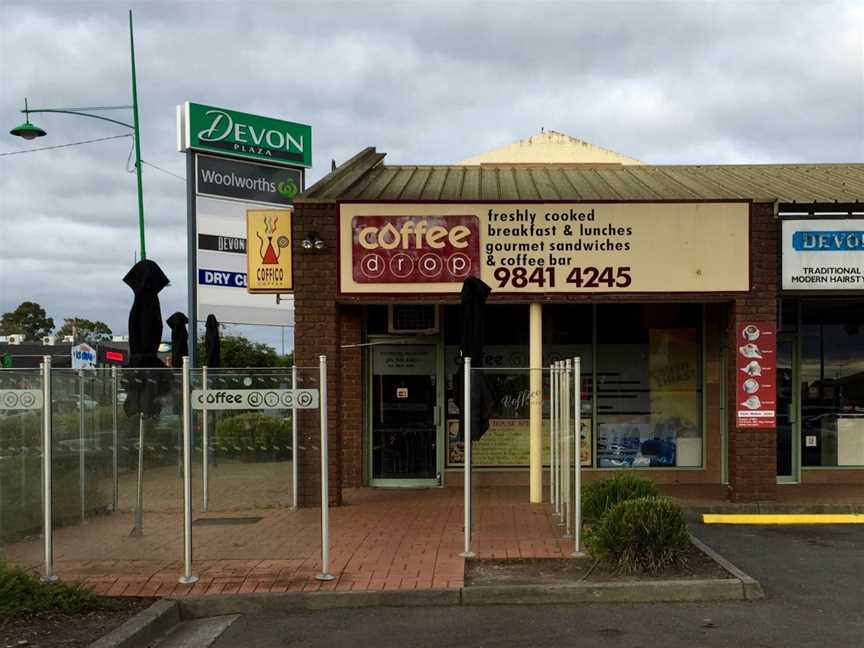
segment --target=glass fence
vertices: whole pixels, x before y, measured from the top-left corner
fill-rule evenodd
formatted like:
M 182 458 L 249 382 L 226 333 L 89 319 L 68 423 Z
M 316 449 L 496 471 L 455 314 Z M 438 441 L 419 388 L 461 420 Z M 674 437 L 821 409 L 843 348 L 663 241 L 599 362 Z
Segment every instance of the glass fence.
M 465 504 L 471 532 L 466 535 L 465 553 L 505 558 L 516 542 L 547 546 L 550 555 L 570 555 L 573 551 L 573 540 L 576 524 L 579 477 L 577 463 L 590 466 L 592 445 L 590 435 L 590 367 L 583 379 L 576 380 L 575 359 L 542 369 L 510 368 L 472 368 L 470 375 L 470 423 L 472 443 L 469 448 L 465 433 L 464 394 L 457 402 L 459 417 L 450 430 L 450 443 L 457 446 L 465 463 L 468 494 Z M 521 472 L 508 483 L 502 483 L 498 473 L 489 467 L 530 466 L 532 455 L 540 457 L 541 473 Z M 539 420 L 531 421 L 532 404 L 538 406 Z M 551 503 L 546 508 L 533 505 L 531 500 Z M 578 426 L 581 432 L 578 445 L 575 432 Z
M 51 574 L 54 570 L 74 574 L 77 564 L 98 561 L 139 561 L 171 572 L 188 571 L 190 547 L 193 571 L 201 571 L 212 560 L 291 559 L 321 569 L 321 516 L 319 492 L 303 493 L 297 483 L 310 483 L 306 471 L 320 471 L 321 402 L 320 368 L 189 369 L 190 526 L 186 527 L 184 489 L 184 373 L 182 369 L 50 369 L 50 402 L 44 403 L 43 370 L 0 369 L 0 558 Z M 50 416 L 50 479 L 51 527 L 46 537 L 43 440 L 45 416 Z

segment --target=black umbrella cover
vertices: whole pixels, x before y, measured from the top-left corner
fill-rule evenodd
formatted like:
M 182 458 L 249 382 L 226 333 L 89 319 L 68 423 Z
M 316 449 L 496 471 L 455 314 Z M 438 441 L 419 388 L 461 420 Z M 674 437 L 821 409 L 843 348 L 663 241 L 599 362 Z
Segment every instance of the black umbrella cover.
M 135 264 L 122 280 L 133 290 L 135 296 L 128 322 L 130 356 L 128 365 L 129 369 L 164 369 L 165 365 L 157 356 L 163 328 L 158 293 L 170 282 L 158 265 L 150 260 L 142 260 Z M 125 384 L 127 395 L 124 407 L 127 416 L 141 414 L 146 418 L 158 416 L 161 411 L 160 397 L 171 390 L 171 378 L 163 372 L 127 371 Z
M 174 312 L 166 321 L 171 331 L 172 359 L 172 366 L 176 368 L 182 367 L 182 363 L 183 357 L 189 354 L 187 325 L 189 320 L 182 312 Z
M 461 349 L 462 357 L 471 357 L 472 368 L 483 366 L 485 328 L 484 315 L 485 303 L 491 293 L 491 288 L 483 281 L 475 277 L 468 277 L 463 283 L 460 297 L 462 309 L 462 340 Z M 494 397 L 482 372 L 472 374 L 471 405 L 471 436 L 474 441 L 479 440 L 488 429 Z M 460 370 L 457 374 L 454 384 L 456 391 L 456 401 L 461 410 L 464 397 L 464 372 Z M 460 420 L 460 428 L 464 425 L 464 421 Z M 464 440 L 464 428 L 460 433 Z
M 208 367 L 221 367 L 221 352 L 220 343 L 219 324 L 214 315 L 210 314 L 206 319 L 205 346 L 205 365 Z

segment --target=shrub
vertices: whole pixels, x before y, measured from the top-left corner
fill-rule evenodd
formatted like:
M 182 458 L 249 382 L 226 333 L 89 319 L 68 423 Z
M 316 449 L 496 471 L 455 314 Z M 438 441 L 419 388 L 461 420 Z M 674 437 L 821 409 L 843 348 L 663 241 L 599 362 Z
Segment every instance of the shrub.
M 50 584 L 43 583 L 36 577 L 17 567 L 10 566 L 0 561 L 0 618 L 11 618 L 49 611 L 53 611 L 71 614 L 102 608 L 106 605 L 94 594 L 79 584 L 54 583 Z
M 668 566 L 682 563 L 690 543 L 684 511 L 668 497 L 641 497 L 619 502 L 603 517 L 588 539 L 589 551 L 597 558 L 607 563 L 615 570 L 629 573 L 638 572 L 657 572 Z
M 592 524 L 601 520 L 605 514 L 622 501 L 644 497 L 655 497 L 659 495 L 656 485 L 652 482 L 637 475 L 624 473 L 586 485 L 582 492 L 582 518 L 587 524 Z
M 250 412 L 217 419 L 215 435 L 215 443 L 218 449 L 227 454 L 238 454 L 242 456 L 257 455 L 275 455 L 279 457 L 290 456 L 292 437 L 291 420 L 257 412 Z

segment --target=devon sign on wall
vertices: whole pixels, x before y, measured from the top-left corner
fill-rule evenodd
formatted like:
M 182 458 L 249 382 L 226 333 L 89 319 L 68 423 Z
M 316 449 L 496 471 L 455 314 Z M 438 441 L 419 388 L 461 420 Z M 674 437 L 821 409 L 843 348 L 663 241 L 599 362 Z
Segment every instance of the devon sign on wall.
M 785 219 L 782 224 L 782 274 L 784 290 L 864 290 L 864 218 L 858 217 L 837 218 Z
M 308 125 L 240 112 L 228 109 L 187 102 L 183 111 L 185 122 L 180 129 L 183 133 L 182 148 L 266 161 L 273 163 L 305 167 L 312 167 L 312 155 L 311 127 Z

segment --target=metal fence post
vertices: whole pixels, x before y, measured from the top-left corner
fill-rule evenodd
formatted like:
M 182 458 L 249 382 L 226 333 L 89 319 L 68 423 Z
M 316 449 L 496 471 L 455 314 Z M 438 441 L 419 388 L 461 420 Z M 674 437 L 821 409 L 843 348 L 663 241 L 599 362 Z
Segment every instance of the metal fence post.
M 202 420 L 202 478 L 203 482 L 202 487 L 202 511 L 207 513 L 209 504 L 209 431 L 207 402 L 208 376 L 208 369 L 206 365 L 202 367 L 202 387 L 204 398 L 203 397 Z
M 554 364 L 555 377 L 556 399 L 555 405 L 556 409 L 556 451 L 557 455 L 556 470 L 556 487 L 557 511 L 559 518 L 557 526 L 563 527 L 565 523 L 563 477 L 564 454 L 563 437 L 562 431 L 563 429 L 563 422 L 562 385 L 563 384 L 562 367 L 561 362 L 559 361 Z
M 78 375 L 79 379 L 79 492 L 81 523 L 86 522 L 85 502 L 85 481 L 86 477 L 85 460 L 85 438 L 84 429 L 85 425 L 84 402 L 84 373 L 83 369 L 79 369 Z
M 568 358 L 564 363 L 562 402 L 564 413 L 563 417 L 564 423 L 563 429 L 565 437 L 564 445 L 565 449 L 564 488 L 565 520 L 565 531 L 564 538 L 572 538 L 572 511 L 571 478 L 570 474 L 572 459 L 570 393 L 571 362 Z
M 316 580 L 327 581 L 335 580 L 335 576 L 329 572 L 329 467 L 328 444 L 328 404 L 327 381 L 327 358 L 322 354 L 319 358 L 320 419 L 321 431 L 321 531 L 321 558 L 322 568 L 320 573 L 316 575 Z
M 119 446 L 118 423 L 118 371 L 116 366 L 111 366 L 112 414 L 112 460 L 113 506 L 112 511 L 116 512 L 118 508 L 119 494 Z
M 549 371 L 550 399 L 550 408 L 549 412 L 550 426 L 550 447 L 549 451 L 550 463 L 549 479 L 550 481 L 550 501 L 554 513 L 557 514 L 557 499 L 556 486 L 555 463 L 556 459 L 555 444 L 555 427 L 556 423 L 555 414 L 556 399 L 555 394 L 555 378 L 554 363 L 551 363 Z
M 292 499 L 292 505 L 294 509 L 298 508 L 299 501 L 298 494 L 298 479 L 299 475 L 298 458 L 298 428 L 297 391 L 297 368 L 296 365 L 292 367 L 292 390 L 293 394 L 292 403 Z
M 573 391 L 574 407 L 574 420 L 576 455 L 574 466 L 574 509 L 573 522 L 574 550 L 570 556 L 575 557 L 581 557 L 585 555 L 581 550 L 581 466 L 582 462 L 581 423 L 581 358 L 577 357 L 573 359 L 574 373 L 574 387 Z
M 464 448 L 463 471 L 464 509 L 464 549 L 460 556 L 468 558 L 476 555 L 471 549 L 472 505 L 472 481 L 473 477 L 472 454 L 471 411 L 471 357 L 464 357 L 464 364 L 463 423 L 463 444 Z
M 182 425 L 183 477 L 184 523 L 184 575 L 178 579 L 181 584 L 191 584 L 197 582 L 199 578 L 192 574 L 192 511 L 191 442 L 191 406 L 190 365 L 188 356 L 184 356 L 182 367 Z
M 51 356 L 45 355 L 43 359 L 42 371 L 43 389 L 43 509 L 44 516 L 43 523 L 44 573 L 40 580 L 44 582 L 55 582 L 57 578 L 53 571 L 53 521 L 52 498 L 52 452 L 53 448 L 52 429 L 51 361 Z

